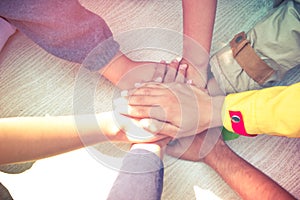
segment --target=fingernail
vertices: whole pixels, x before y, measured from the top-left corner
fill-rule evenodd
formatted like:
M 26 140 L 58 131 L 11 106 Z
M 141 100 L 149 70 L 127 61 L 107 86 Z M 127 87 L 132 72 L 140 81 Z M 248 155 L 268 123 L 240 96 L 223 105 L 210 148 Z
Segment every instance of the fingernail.
M 179 63 L 182 59 L 181 57 L 176 57 L 176 59 Z
M 180 64 L 179 67 L 180 70 L 185 70 L 187 68 L 187 64 Z
M 133 85 L 137 88 L 141 87 L 142 84 L 140 83 L 136 83 Z
M 165 64 L 167 62 L 165 60 L 161 60 L 160 62 L 161 64 Z
M 121 97 L 127 97 L 128 95 L 128 90 L 125 90 L 121 91 Z
M 193 81 L 191 80 L 187 80 L 187 84 L 191 85 L 192 83 L 193 85 Z
M 170 62 L 175 63 L 177 63 L 180 62 L 176 59 L 174 59 Z
M 158 77 L 153 81 L 158 82 L 162 82 L 162 77 Z

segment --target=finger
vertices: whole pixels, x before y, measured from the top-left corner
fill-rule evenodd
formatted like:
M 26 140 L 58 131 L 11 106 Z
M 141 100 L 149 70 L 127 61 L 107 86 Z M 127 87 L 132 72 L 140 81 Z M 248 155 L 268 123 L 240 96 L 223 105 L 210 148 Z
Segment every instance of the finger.
M 178 68 L 177 76 L 176 77 L 175 82 L 177 82 L 184 83 L 185 81 L 186 73 L 188 66 L 187 64 L 180 64 Z
M 166 93 L 165 89 L 159 86 L 144 86 L 133 90 L 127 91 L 122 91 L 121 93 L 121 97 L 122 95 L 127 96 L 156 96 L 165 95 Z
M 167 65 L 165 77 L 163 81 L 165 83 L 167 83 L 174 82 L 176 77 L 178 67 L 179 63 L 177 59 L 174 59 L 174 61 L 173 59 L 169 65 Z
M 179 131 L 179 128 L 169 123 L 161 121 L 154 119 L 143 119 L 139 121 L 140 126 L 144 128 L 145 130 L 150 132 L 153 134 L 159 134 L 169 136 L 173 138 L 176 136 Z
M 165 105 L 165 101 L 166 101 L 164 96 L 159 95 L 151 96 L 146 95 L 140 96 L 133 95 L 128 97 L 128 105 L 135 106 L 152 106 Z
M 132 117 L 132 118 L 136 118 L 140 119 L 145 118 L 153 118 L 158 120 L 167 121 L 166 116 L 166 114 L 163 109 L 159 106 L 128 106 L 120 105 L 115 107 L 115 111 L 120 113 L 121 114 Z
M 132 119 L 122 115 L 117 112 L 114 112 L 114 118 L 115 122 L 119 128 L 123 130 L 126 134 L 127 138 L 132 141 L 142 141 L 154 139 L 156 136 L 148 131 L 147 131 L 142 127 L 139 125 L 139 121 Z
M 163 80 L 166 68 L 166 64 L 165 63 L 161 61 L 161 63 L 157 64 L 155 70 L 154 74 L 152 78 L 152 81 L 161 83 Z

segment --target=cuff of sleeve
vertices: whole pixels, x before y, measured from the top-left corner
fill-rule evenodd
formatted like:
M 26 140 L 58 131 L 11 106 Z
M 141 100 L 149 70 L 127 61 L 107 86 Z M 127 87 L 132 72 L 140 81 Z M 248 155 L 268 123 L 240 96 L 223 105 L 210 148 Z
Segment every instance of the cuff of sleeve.
M 222 110 L 222 115 L 223 125 L 227 130 L 231 131 L 240 135 L 252 137 L 252 136 L 256 136 L 256 133 L 258 133 L 256 123 L 256 116 L 255 101 L 248 101 L 247 98 L 249 95 L 253 95 L 245 91 L 244 93 L 232 94 L 228 95 L 225 99 Z
M 121 171 L 125 171 L 131 173 L 141 173 L 158 171 L 164 168 L 163 163 L 159 157 L 155 154 L 152 152 L 142 149 L 135 149 L 128 152 L 123 161 Z
M 112 37 L 108 39 L 104 41 L 103 41 L 99 44 L 88 54 L 83 63 L 83 66 L 89 70 L 92 71 L 98 71 L 103 67 L 107 65 L 113 58 L 117 53 L 118 52 L 120 47 L 118 43 Z

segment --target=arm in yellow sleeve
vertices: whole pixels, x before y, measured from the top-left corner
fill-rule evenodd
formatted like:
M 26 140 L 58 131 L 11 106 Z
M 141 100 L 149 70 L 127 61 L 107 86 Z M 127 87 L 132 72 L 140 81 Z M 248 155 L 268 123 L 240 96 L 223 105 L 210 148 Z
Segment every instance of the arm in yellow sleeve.
M 244 135 L 265 134 L 292 137 L 300 137 L 300 83 L 289 86 L 281 86 L 239 93 L 228 95 L 225 99 L 223 107 L 223 124 L 226 129 Z

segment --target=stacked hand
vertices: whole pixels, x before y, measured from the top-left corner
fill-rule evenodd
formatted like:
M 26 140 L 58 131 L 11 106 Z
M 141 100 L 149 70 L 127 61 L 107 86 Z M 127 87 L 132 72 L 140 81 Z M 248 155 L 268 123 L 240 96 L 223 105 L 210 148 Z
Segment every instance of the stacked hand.
M 156 68 L 151 82 L 147 82 L 135 84 L 135 88 L 128 90 L 122 91 L 122 97 L 115 102 L 115 111 L 126 119 L 130 118 L 139 129 L 145 129 L 145 133 L 152 133 L 153 137 L 145 140 L 142 142 L 149 142 L 169 137 L 172 138 L 180 138 L 174 146 L 169 146 L 167 151 L 172 155 L 177 156 L 179 152 L 185 149 L 191 151 L 199 151 L 201 144 L 198 140 L 203 140 L 207 134 L 196 134 L 203 132 L 209 128 L 211 124 L 213 111 L 213 99 L 204 88 L 207 80 L 206 73 L 206 69 L 201 72 L 184 59 L 179 62 L 175 59 L 169 64 L 163 61 Z M 215 138 L 208 147 L 211 149 L 218 139 Z M 136 129 L 135 134 L 140 136 L 142 132 Z M 131 131 L 126 130 L 126 128 L 120 127 L 127 132 L 130 136 Z M 187 144 L 194 145 L 189 148 Z M 196 158 L 185 158 L 194 160 Z M 179 155 L 187 155 L 182 153 Z M 142 141 L 137 139 L 137 142 Z M 134 139 L 135 136 L 130 139 Z M 198 156 L 198 154 L 192 154 Z
M 125 101 L 129 103 L 117 108 L 120 113 L 134 118 L 141 119 L 139 122 L 141 126 L 152 133 L 168 135 L 174 138 L 178 138 L 196 134 L 209 128 L 212 110 L 211 98 L 204 90 L 188 84 L 174 82 L 172 83 L 165 83 L 161 84 L 155 83 L 147 83 L 136 89 L 129 91 Z
M 116 111 L 126 116 L 136 119 L 140 127 L 142 127 L 148 131 L 155 134 L 160 134 L 176 138 L 194 135 L 205 130 L 209 127 L 212 116 L 212 99 L 205 90 L 195 86 L 194 83 L 198 83 L 204 85 L 204 79 L 206 82 L 206 77 L 200 73 L 191 74 L 193 67 L 186 65 L 187 61 L 183 59 L 179 62 L 174 59 L 169 65 L 162 61 L 161 64 L 165 64 L 165 67 L 157 67 L 153 77 L 154 82 L 138 84 L 136 88 L 123 92 L 123 99 L 116 102 Z M 191 77 L 197 77 L 198 79 L 191 80 L 186 78 L 189 72 Z
M 113 123 L 117 125 L 115 129 L 119 131 L 123 130 L 126 134 L 123 139 L 128 139 L 135 142 L 152 142 L 164 138 L 168 136 L 167 134 L 157 134 L 155 130 L 154 135 L 146 131 L 150 131 L 144 126 L 147 124 L 153 128 L 156 125 L 153 123 L 148 123 L 146 119 L 144 120 L 140 120 L 145 117 L 143 116 L 140 117 L 128 114 L 127 116 L 130 116 L 130 118 L 125 116 L 128 106 L 128 102 L 126 98 L 122 98 L 114 100 L 115 108 Z M 179 65 L 179 62 L 177 60 L 173 60 L 170 64 L 167 64 L 163 61 L 159 64 L 156 65 L 155 70 L 152 77 L 153 82 L 148 82 L 159 86 L 163 83 L 161 82 L 173 84 L 176 82 L 185 82 L 185 78 L 187 66 L 186 64 Z M 137 83 L 134 85 L 138 88 L 135 89 L 143 88 L 142 86 L 149 83 Z M 178 130 L 173 128 L 172 130 L 175 135 Z M 161 123 L 162 124 L 166 124 L 166 121 Z M 134 70 L 133 74 L 138 71 Z M 129 93 L 125 91 L 122 93 L 124 97 L 124 92 Z M 130 92 L 134 90 L 129 90 Z M 160 122 L 156 120 L 159 124 Z M 171 128 L 174 126 L 170 126 Z

